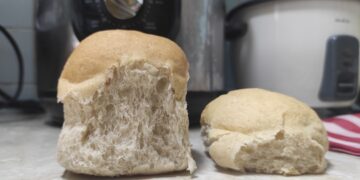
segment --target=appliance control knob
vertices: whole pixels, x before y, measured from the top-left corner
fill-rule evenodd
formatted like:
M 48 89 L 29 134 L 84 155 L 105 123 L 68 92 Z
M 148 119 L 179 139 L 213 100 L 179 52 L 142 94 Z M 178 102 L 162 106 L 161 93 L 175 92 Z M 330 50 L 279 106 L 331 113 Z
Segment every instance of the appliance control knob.
M 129 19 L 135 17 L 143 4 L 143 0 L 105 0 L 106 9 L 107 9 L 112 16 L 118 19 L 123 20 Z

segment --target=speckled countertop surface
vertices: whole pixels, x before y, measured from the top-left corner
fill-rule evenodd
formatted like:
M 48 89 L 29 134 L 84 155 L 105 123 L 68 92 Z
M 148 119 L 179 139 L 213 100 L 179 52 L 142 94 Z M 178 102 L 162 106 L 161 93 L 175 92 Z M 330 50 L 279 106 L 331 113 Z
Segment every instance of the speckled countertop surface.
M 193 147 L 193 155 L 197 163 L 198 169 L 192 176 L 184 172 L 153 176 L 120 177 L 114 178 L 105 178 L 75 174 L 64 170 L 56 161 L 56 144 L 60 128 L 50 126 L 45 123 L 47 118 L 47 115 L 14 115 L 14 113 L 0 112 L 0 180 L 19 180 L 23 179 L 30 180 L 44 180 L 57 179 L 80 180 L 91 179 L 89 180 L 102 179 L 191 179 L 201 179 L 214 180 L 233 179 L 299 179 L 337 179 L 341 180 L 348 179 L 359 179 L 360 175 L 360 157 L 352 156 L 340 153 L 331 152 L 327 153 L 326 157 L 330 164 L 325 174 L 321 175 L 308 175 L 302 176 L 286 177 L 275 175 L 249 174 L 243 174 L 218 168 L 214 164 L 204 152 L 204 148 L 200 136 L 200 131 L 198 127 L 190 129 L 190 136 Z

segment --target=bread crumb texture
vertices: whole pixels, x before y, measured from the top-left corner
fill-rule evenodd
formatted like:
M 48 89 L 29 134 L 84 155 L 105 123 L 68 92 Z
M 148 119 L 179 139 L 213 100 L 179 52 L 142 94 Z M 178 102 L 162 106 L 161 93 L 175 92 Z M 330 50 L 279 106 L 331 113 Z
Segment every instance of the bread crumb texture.
M 174 68 L 170 67 L 169 62 L 176 64 L 187 59 L 166 59 L 162 56 L 158 56 L 158 60 L 155 64 L 144 56 L 134 54 L 133 50 L 103 57 L 98 54 L 81 54 L 89 52 L 86 48 L 95 48 L 91 51 L 105 51 L 113 53 L 119 49 L 108 50 L 114 48 L 111 42 L 107 43 L 108 46 L 100 47 L 104 42 L 99 41 L 100 45 L 93 47 L 86 47 L 94 44 L 96 40 L 109 36 L 107 40 L 126 41 L 122 43 L 132 46 L 136 43 L 142 47 L 141 42 L 136 42 L 127 41 L 126 35 L 132 36 L 139 32 L 116 31 L 110 35 L 106 31 L 104 35 L 96 34 L 97 38 L 85 40 L 75 52 L 75 56 L 86 56 L 94 66 L 101 64 L 102 60 L 107 61 L 111 58 L 116 59 L 99 70 L 84 70 L 88 75 L 76 73 L 74 69 L 81 69 L 77 58 L 70 59 L 66 66 L 60 79 L 58 88 L 63 90 L 58 95 L 60 101 L 64 102 L 64 115 L 65 121 L 59 137 L 57 149 L 57 158 L 59 163 L 68 170 L 78 173 L 103 176 L 131 175 L 140 174 L 155 174 L 188 169 L 191 173 L 197 168 L 191 156 L 188 132 L 188 119 L 185 100 L 186 90 L 186 85 L 174 86 L 174 83 L 183 83 L 173 78 L 178 75 L 187 83 L 188 76 L 186 72 L 175 72 Z M 140 36 L 149 37 L 141 32 Z M 156 58 L 155 54 L 150 58 Z M 72 72 L 72 76 L 66 74 Z M 91 65 L 86 65 L 88 69 Z M 187 72 L 187 68 L 182 69 Z
M 312 173 L 323 173 L 327 166 L 325 155 L 328 149 L 328 143 L 326 131 L 321 121 L 317 115 L 310 107 L 294 98 L 281 94 L 260 89 L 242 89 L 231 91 L 225 95 L 220 96 L 208 104 L 201 115 L 202 137 L 209 153 L 211 157 L 220 167 L 227 168 L 243 172 L 251 172 L 290 175 L 298 175 Z

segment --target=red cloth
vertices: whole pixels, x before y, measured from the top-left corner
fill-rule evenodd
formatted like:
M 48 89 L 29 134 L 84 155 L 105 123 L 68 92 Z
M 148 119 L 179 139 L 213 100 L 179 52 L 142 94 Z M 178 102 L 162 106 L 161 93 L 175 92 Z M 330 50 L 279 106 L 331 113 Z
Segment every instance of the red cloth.
M 324 119 L 323 122 L 327 131 L 330 145 L 330 150 L 343 152 L 346 153 L 358 156 L 360 156 L 360 113 L 356 114 L 353 114 L 336 116 L 331 118 Z

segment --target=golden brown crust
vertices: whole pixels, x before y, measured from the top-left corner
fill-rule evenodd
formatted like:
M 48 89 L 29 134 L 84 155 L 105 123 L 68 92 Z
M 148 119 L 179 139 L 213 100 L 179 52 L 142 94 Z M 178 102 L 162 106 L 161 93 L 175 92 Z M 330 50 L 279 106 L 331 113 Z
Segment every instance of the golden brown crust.
M 76 85 L 92 79 L 104 73 L 112 66 L 118 64 L 122 66 L 135 61 L 144 61 L 153 65 L 156 67 L 164 67 L 169 68 L 172 75 L 171 79 L 174 90 L 178 99 L 183 98 L 186 87 L 188 78 L 188 63 L 185 55 L 181 48 L 171 41 L 165 38 L 136 31 L 122 30 L 108 30 L 95 33 L 83 40 L 77 48 L 76 48 L 68 59 L 60 78 L 58 86 L 58 96 L 61 101 L 64 97 L 69 92 L 69 88 L 76 88 Z
M 234 90 L 215 99 L 206 106 L 201 115 L 201 120 L 200 122 L 202 126 L 208 126 L 211 128 L 241 133 L 246 135 L 250 135 L 257 132 L 279 129 L 284 129 L 289 130 L 290 133 L 297 132 L 305 132 L 309 134 L 322 145 L 327 149 L 328 143 L 326 137 L 326 131 L 320 119 L 314 110 L 313 110 L 308 106 L 295 98 L 278 93 L 255 88 Z
M 324 171 L 326 167 L 326 161 L 323 157 L 328 149 L 328 143 L 326 130 L 316 112 L 307 105 L 296 99 L 282 94 L 261 89 L 252 89 L 246 89 L 234 90 L 213 100 L 206 106 L 201 115 L 201 122 L 204 139 L 209 151 L 210 156 L 219 166 L 241 171 L 253 171 L 265 173 L 274 173 L 292 175 L 297 175 L 305 173 L 319 173 Z M 265 155 L 272 166 L 267 166 L 266 163 L 261 163 L 265 158 L 258 154 L 251 152 L 268 152 L 269 154 Z M 301 168 L 307 166 L 312 168 Z M 277 157 L 272 159 L 269 157 Z M 248 148 L 252 150 L 245 150 Z

